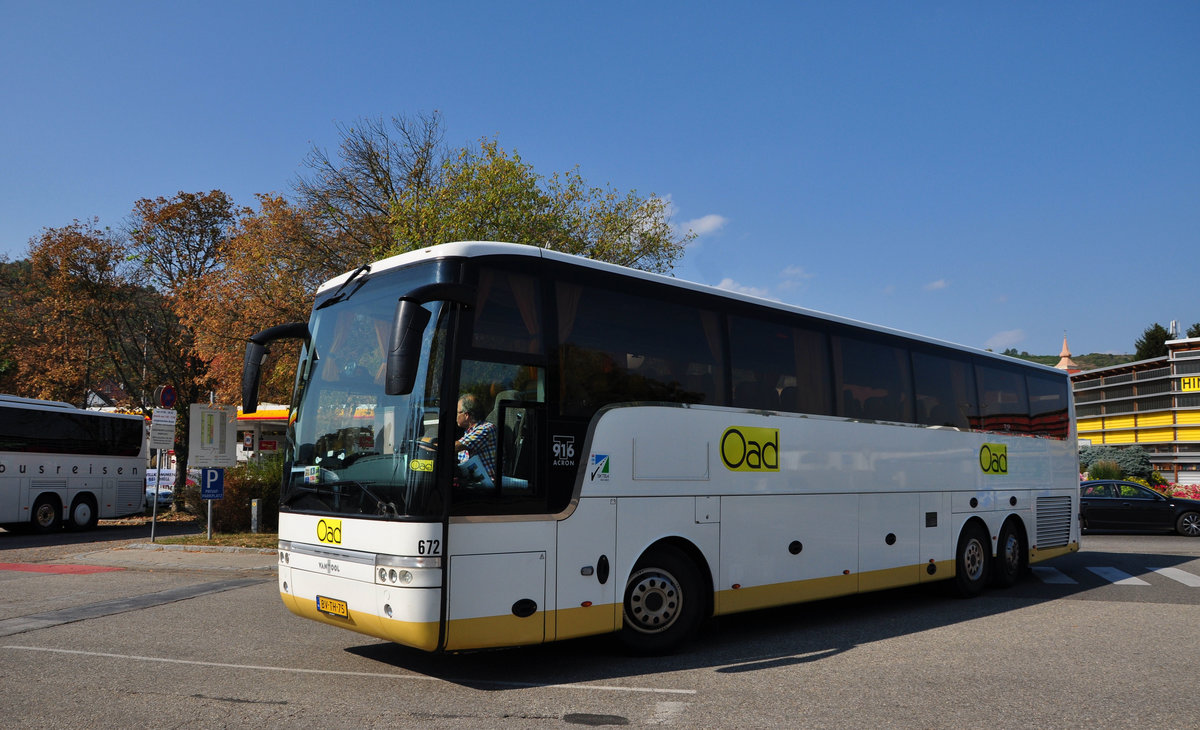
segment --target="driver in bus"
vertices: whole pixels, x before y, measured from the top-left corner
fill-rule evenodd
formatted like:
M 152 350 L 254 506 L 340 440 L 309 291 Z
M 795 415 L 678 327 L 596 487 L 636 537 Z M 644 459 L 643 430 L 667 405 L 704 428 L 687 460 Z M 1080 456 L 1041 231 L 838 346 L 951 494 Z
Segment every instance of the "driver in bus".
M 476 456 L 481 462 L 489 480 L 494 482 L 497 446 L 497 430 L 494 424 L 483 420 L 485 414 L 483 406 L 478 397 L 471 394 L 463 394 L 458 401 L 457 414 L 457 425 L 465 431 L 462 437 L 454 443 L 454 447 L 460 464 L 465 464 Z

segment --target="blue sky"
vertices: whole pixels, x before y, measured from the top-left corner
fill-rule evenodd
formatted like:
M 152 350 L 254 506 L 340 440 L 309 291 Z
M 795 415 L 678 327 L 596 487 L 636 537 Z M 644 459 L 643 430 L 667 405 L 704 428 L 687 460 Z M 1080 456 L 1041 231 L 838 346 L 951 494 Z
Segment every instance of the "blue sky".
M 98 215 L 101 225 L 121 226 L 138 198 L 220 188 L 248 206 L 257 192 L 288 192 L 311 145 L 335 149 L 338 125 L 364 117 L 441 112 L 454 146 L 492 137 L 546 174 L 578 166 L 587 181 L 670 198 L 676 223 L 700 233 L 675 271 L 678 276 L 969 345 L 1056 355 L 1066 330 L 1073 352 L 1127 352 L 1150 323 L 1200 323 L 1196 267 L 1200 218 L 1200 2 L 967 3 L 953 2 L 624 3 L 314 2 L 101 3 L 0 1 L 0 254 L 19 259 L 39 231 Z

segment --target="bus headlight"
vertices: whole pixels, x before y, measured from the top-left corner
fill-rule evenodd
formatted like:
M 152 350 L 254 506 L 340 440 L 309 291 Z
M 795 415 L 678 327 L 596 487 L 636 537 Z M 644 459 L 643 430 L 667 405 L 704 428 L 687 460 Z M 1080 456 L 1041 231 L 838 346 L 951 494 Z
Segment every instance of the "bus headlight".
M 418 588 L 437 587 L 441 586 L 441 569 L 442 565 L 440 557 L 419 557 L 384 555 L 377 555 L 375 561 L 375 574 L 377 583 L 383 585 L 414 587 Z

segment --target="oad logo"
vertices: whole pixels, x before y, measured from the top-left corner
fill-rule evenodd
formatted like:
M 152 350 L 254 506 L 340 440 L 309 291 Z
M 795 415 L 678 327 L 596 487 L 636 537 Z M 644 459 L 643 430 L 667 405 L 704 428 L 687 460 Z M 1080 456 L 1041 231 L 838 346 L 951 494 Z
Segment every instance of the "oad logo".
M 1003 444 L 989 444 L 985 443 L 981 448 L 979 454 L 979 461 L 982 471 L 986 474 L 992 474 L 1005 475 L 1008 473 L 1007 450 L 1007 446 Z
M 779 471 L 779 433 L 777 429 L 746 427 L 731 427 L 726 429 L 721 438 L 720 450 L 722 461 L 727 468 L 734 471 Z
M 318 541 L 330 544 L 341 544 L 342 540 L 342 520 L 322 519 L 317 524 L 316 530 Z

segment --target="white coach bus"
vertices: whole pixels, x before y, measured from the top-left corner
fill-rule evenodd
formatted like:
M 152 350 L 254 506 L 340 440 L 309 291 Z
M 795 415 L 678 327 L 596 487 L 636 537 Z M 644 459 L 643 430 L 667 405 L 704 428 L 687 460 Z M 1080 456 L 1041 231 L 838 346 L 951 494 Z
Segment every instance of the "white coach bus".
M 304 340 L 293 401 L 280 518 L 279 590 L 286 606 L 297 615 L 426 650 L 445 651 L 528 644 L 613 631 L 641 652 L 668 651 L 688 638 L 705 617 L 930 581 L 953 580 L 964 595 L 1017 582 L 1030 564 L 1079 549 L 1078 473 L 1070 387 L 1060 371 L 859 322 L 523 245 L 463 241 L 408 253 L 361 267 L 320 287 L 310 322 L 279 325 L 250 338 L 243 381 L 243 412 L 254 409 L 261 363 L 272 340 Z M 496 449 L 455 442 L 487 422 Z
M 117 518 L 143 511 L 144 470 L 147 462 L 147 452 L 144 419 L 139 416 L 88 411 L 64 403 L 0 395 L 0 525 L 30 525 L 43 532 L 58 530 L 65 524 L 74 529 L 92 529 L 99 518 Z

